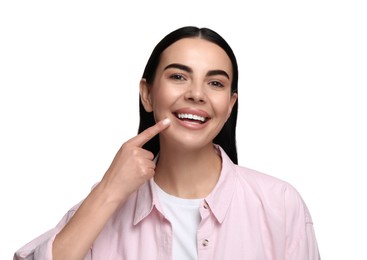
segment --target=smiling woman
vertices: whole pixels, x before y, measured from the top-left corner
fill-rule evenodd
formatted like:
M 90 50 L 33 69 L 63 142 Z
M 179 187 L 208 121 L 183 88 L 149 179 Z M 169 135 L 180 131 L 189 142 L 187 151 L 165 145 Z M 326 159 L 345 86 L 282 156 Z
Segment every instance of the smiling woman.
M 124 143 L 101 180 L 84 200 L 70 210 L 55 228 L 16 251 L 14 259 L 193 259 L 320 259 L 311 218 L 306 206 L 298 192 L 286 182 L 253 170 L 237 165 L 237 154 L 235 134 L 238 102 L 238 70 L 235 56 L 226 41 L 218 33 L 206 28 L 182 27 L 167 35 L 154 49 L 144 71 L 140 84 L 140 123 L 138 135 Z

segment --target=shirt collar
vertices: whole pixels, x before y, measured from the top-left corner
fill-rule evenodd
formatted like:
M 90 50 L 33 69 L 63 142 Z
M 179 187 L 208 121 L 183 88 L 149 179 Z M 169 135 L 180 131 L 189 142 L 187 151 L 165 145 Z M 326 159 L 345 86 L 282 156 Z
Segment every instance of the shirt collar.
M 218 181 L 216 185 L 212 191 L 205 199 L 206 202 L 219 223 L 223 222 L 227 213 L 235 191 L 235 182 L 236 178 L 235 171 L 235 165 L 228 156 L 222 148 L 218 145 L 215 146 L 219 149 L 222 160 L 222 165 L 221 174 Z
M 142 220 L 150 214 L 153 209 L 154 206 L 160 208 L 158 198 L 156 193 L 153 188 L 153 179 L 151 179 L 148 181 L 139 188 L 137 192 L 137 198 L 135 211 L 134 216 L 134 220 L 133 224 L 136 225 Z
M 219 223 L 223 222 L 234 194 L 235 180 L 235 165 L 224 151 L 219 145 L 215 145 L 219 149 L 222 160 L 222 167 L 220 176 L 218 181 L 212 192 L 204 199 L 209 206 L 213 214 Z M 159 201 L 156 193 L 153 187 L 153 178 L 140 187 L 137 192 L 137 199 L 135 211 L 134 216 L 134 225 L 136 225 L 142 220 L 150 214 L 155 206 L 161 212 Z

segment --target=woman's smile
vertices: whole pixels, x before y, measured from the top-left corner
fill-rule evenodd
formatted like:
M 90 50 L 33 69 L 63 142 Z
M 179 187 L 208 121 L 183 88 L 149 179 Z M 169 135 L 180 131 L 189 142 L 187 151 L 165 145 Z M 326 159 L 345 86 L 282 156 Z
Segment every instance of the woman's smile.
M 176 111 L 173 113 L 180 125 L 187 128 L 195 130 L 201 129 L 205 127 L 207 122 L 211 119 L 209 114 L 206 112 L 202 110 L 195 109 L 189 108 L 183 108 L 185 109 L 180 109 Z

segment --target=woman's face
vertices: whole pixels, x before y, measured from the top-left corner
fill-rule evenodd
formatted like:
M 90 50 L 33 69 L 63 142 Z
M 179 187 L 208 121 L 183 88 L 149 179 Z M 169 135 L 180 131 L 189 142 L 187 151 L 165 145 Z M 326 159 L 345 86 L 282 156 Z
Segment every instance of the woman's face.
M 162 53 L 160 63 L 157 68 L 154 82 L 151 86 L 147 86 L 146 82 L 142 79 L 141 86 L 141 94 L 143 105 L 148 112 L 153 111 L 155 120 L 158 121 L 168 117 L 171 121 L 170 127 L 160 135 L 161 142 L 172 142 L 178 145 L 199 148 L 208 144 L 216 137 L 229 117 L 233 106 L 237 98 L 237 94 L 231 94 L 232 70 L 232 65 L 228 56 L 222 48 L 215 44 L 206 40 L 195 38 L 184 38 L 174 43 L 170 46 Z

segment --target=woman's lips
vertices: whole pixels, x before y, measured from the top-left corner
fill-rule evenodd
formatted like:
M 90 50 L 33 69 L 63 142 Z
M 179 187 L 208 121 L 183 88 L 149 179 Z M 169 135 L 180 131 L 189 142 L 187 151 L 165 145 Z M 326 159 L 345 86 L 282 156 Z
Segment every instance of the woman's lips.
M 185 108 L 187 109 L 182 109 L 178 110 L 173 113 L 180 123 L 182 125 L 191 129 L 198 129 L 202 128 L 205 124 L 207 122 L 211 119 L 208 113 L 202 110 L 193 109 Z

